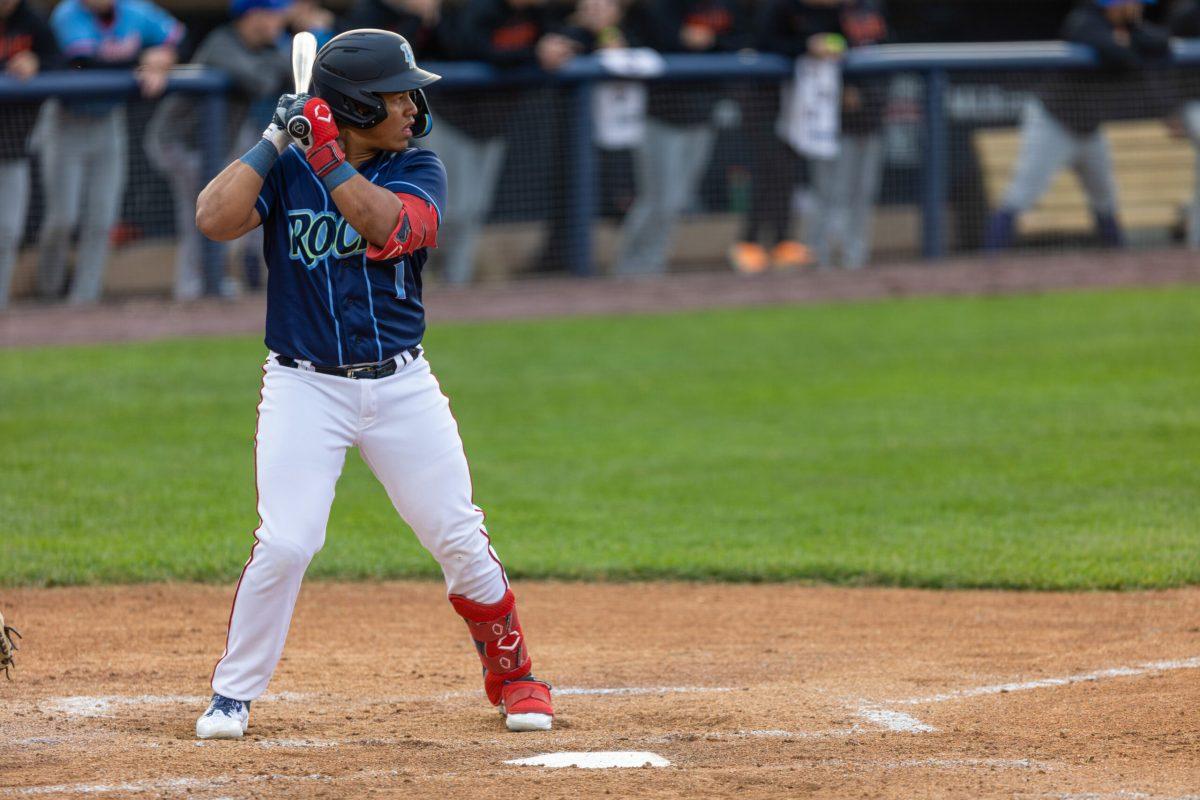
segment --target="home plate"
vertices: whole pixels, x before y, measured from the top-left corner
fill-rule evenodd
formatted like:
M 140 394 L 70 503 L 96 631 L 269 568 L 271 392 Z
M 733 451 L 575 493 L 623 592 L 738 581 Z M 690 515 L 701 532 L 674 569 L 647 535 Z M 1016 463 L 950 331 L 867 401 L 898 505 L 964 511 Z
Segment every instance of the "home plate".
M 652 752 L 638 751 L 601 751 L 597 752 L 563 752 L 543 754 L 526 758 L 504 761 L 505 765 L 538 766 L 553 768 L 575 767 L 589 769 L 617 768 L 666 767 L 671 765 L 668 760 Z

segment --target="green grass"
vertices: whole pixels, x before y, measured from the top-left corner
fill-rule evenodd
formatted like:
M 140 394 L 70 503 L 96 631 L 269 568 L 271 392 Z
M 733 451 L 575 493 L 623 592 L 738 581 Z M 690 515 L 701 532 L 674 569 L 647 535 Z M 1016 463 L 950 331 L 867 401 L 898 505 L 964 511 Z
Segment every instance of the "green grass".
M 930 300 L 521 323 L 435 326 L 427 342 L 432 362 L 454 404 L 494 541 L 513 576 L 822 581 L 944 587 L 1086 588 L 1170 586 L 1200 582 L 1200 289 L 1181 289 L 972 300 Z M 247 555 L 255 522 L 251 444 L 263 346 L 254 338 L 0 352 L 0 584 L 62 584 L 180 579 L 232 581 Z M 339 486 L 327 544 L 309 573 L 320 577 L 371 578 L 440 575 L 358 458 L 351 457 Z

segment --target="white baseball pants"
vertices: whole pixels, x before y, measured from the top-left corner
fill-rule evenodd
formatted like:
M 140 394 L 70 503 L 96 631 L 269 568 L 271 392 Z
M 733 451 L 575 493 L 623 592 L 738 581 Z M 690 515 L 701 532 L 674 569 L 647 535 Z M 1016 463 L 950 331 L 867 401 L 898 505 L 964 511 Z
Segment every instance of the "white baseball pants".
M 350 379 L 281 366 L 270 356 L 265 367 L 256 438 L 256 479 L 260 525 L 236 591 L 224 653 L 214 669 L 211 686 L 216 693 L 239 700 L 253 700 L 265 691 L 283 649 L 303 574 L 324 541 L 329 513 L 347 449 L 354 445 L 385 488 L 397 510 L 442 567 L 449 592 L 486 604 L 498 602 L 507 590 L 507 578 L 486 534 L 483 511 L 472 503 L 470 474 L 459 433 L 448 402 L 423 355 L 399 368 L 394 375 L 380 379 Z M 397 356 L 398 364 L 412 358 Z

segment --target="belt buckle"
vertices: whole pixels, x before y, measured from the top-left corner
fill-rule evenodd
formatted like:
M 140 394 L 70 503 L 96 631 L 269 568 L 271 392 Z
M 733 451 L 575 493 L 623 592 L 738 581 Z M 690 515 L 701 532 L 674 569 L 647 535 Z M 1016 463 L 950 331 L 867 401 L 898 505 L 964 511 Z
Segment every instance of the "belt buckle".
M 345 374 L 347 378 L 357 379 L 358 378 L 372 376 L 376 369 L 376 365 L 367 365 L 369 366 L 352 367 L 347 369 Z

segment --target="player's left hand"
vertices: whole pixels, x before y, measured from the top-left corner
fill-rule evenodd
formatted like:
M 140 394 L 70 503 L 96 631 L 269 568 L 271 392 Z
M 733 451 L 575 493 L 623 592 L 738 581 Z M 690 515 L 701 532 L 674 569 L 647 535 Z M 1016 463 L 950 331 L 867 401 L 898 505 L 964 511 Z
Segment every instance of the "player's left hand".
M 304 94 L 284 93 L 277 100 L 276 107 L 269 124 L 262 134 L 262 138 L 274 146 L 277 152 L 281 154 L 292 141 L 286 130 L 285 118 L 290 107 L 299 99 L 307 100 L 310 95 Z

